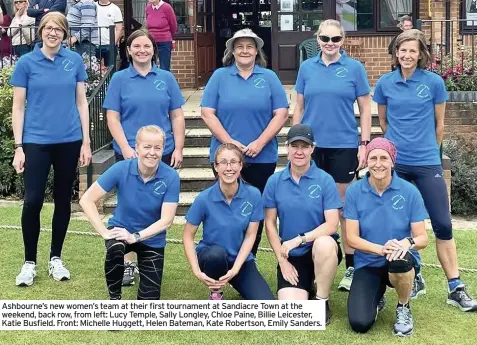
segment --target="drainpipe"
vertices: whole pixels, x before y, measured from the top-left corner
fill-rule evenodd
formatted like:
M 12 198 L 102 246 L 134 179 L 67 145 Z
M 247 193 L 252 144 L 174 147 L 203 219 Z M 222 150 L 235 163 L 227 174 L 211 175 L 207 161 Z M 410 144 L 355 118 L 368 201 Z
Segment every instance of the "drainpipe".
M 450 54 L 451 42 L 451 27 L 452 23 L 450 22 L 451 16 L 451 0 L 446 0 L 445 7 L 446 31 L 445 40 L 445 46 L 446 54 Z

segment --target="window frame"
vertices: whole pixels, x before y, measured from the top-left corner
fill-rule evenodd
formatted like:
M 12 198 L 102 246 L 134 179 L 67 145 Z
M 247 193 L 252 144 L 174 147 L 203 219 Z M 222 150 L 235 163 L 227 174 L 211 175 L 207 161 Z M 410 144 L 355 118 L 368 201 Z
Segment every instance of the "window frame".
M 460 1 L 459 12 L 459 19 L 464 20 L 460 22 L 459 29 L 462 35 L 472 35 L 477 34 L 477 22 L 476 20 L 476 25 L 473 26 L 467 25 L 467 20 L 466 15 L 467 17 L 466 9 L 467 1 L 470 1 L 468 0 L 462 0 Z

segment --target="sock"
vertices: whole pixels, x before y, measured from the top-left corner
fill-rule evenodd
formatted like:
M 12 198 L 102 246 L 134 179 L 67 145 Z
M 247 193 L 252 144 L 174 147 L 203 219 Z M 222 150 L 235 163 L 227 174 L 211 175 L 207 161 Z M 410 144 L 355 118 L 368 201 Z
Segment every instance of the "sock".
M 409 300 L 406 304 L 402 304 L 399 302 L 398 301 L 397 308 L 401 307 L 405 307 L 409 309 L 410 309 L 410 307 Z
M 318 300 L 323 300 L 327 302 L 328 302 L 328 298 L 322 298 L 318 296 L 315 296 L 315 299 Z
M 448 283 L 449 289 L 451 292 L 455 290 L 455 289 L 461 285 L 464 285 L 460 279 L 460 275 L 459 277 L 455 278 L 448 279 Z
M 346 269 L 348 269 L 350 267 L 354 267 L 354 254 L 345 254 L 345 261 Z

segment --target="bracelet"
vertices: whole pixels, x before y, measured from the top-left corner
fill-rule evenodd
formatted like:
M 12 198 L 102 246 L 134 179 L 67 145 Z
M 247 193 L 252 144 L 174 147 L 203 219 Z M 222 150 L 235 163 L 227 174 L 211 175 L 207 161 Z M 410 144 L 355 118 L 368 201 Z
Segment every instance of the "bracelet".
M 15 149 L 20 148 L 24 147 L 23 146 L 23 144 L 19 143 L 21 144 L 15 144 L 14 147 Z
M 363 140 L 359 142 L 359 146 L 367 146 L 367 143 L 368 145 L 370 141 L 368 140 Z

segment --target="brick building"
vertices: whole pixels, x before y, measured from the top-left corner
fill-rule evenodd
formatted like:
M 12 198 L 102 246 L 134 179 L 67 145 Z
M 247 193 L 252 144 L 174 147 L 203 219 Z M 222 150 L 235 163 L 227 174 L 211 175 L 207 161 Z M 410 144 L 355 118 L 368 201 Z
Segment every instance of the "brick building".
M 215 68 L 220 67 L 226 41 L 235 31 L 245 27 L 251 27 L 265 42 L 265 51 L 269 59 L 269 67 L 276 71 L 284 84 L 294 84 L 299 63 L 297 53 L 299 44 L 304 40 L 312 37 L 321 21 L 328 18 L 336 18 L 341 20 L 347 32 L 347 42 L 352 44 L 351 55 L 363 62 L 368 72 L 370 82 L 373 86 L 379 77 L 390 69 L 390 56 L 388 52 L 388 45 L 392 38 L 400 32 L 396 25 L 399 18 L 406 14 L 411 15 L 416 22 L 418 18 L 424 20 L 423 28 L 434 49 L 442 49 L 449 38 L 446 29 L 441 22 L 430 23 L 425 20 L 464 19 L 477 19 L 476 0 L 270 0 L 166 0 L 173 5 L 179 25 L 175 39 L 177 44 L 172 59 L 172 70 L 183 89 L 204 85 Z M 148 0 L 112 0 L 124 9 L 126 26 L 130 26 L 132 20 L 144 24 L 144 7 Z M 447 27 L 453 45 L 473 42 L 472 27 L 471 22 L 465 22 L 461 27 L 457 22 Z

